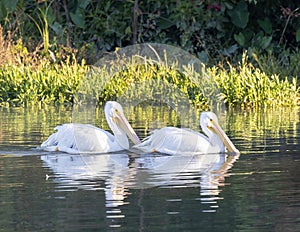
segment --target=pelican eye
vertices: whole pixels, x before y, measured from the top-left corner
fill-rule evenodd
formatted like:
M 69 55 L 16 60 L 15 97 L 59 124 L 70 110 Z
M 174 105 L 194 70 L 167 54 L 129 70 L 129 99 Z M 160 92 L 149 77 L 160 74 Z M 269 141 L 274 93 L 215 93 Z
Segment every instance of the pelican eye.
M 214 119 L 210 118 L 210 122 L 213 122 L 213 120 Z
M 116 116 L 120 115 L 120 113 L 118 109 L 114 109 L 114 113 Z

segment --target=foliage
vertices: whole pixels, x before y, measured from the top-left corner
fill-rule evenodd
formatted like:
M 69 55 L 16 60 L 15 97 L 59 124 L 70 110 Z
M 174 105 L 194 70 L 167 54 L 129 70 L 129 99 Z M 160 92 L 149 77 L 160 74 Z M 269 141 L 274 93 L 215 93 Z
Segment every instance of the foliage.
M 35 24 L 43 40 L 44 52 L 47 53 L 49 49 L 50 44 L 49 39 L 49 13 L 48 13 L 52 2 L 54 1 L 52 0 L 49 5 L 46 4 L 43 8 L 41 7 L 37 7 L 38 11 L 37 15 L 38 21 L 35 20 L 32 16 L 28 15 L 28 16 Z
M 178 91 L 197 106 L 201 108 L 206 108 L 208 99 L 216 96 L 216 92 L 212 92 L 210 97 L 203 89 L 208 87 L 210 91 L 212 86 L 218 84 L 222 99 L 228 104 L 235 106 L 247 106 L 256 107 L 265 105 L 274 106 L 293 106 L 297 105 L 299 98 L 299 88 L 297 87 L 296 78 L 291 78 L 290 82 L 287 77 L 282 80 L 276 74 L 268 75 L 252 65 L 248 62 L 248 58 L 245 53 L 241 64 L 237 68 L 229 63 L 230 71 L 217 66 L 204 70 L 202 74 L 193 72 L 195 76 L 207 75 L 211 77 L 207 80 L 213 83 L 211 85 L 192 79 L 190 72 L 179 72 L 176 64 L 169 66 L 157 63 L 147 62 L 141 66 L 134 63 L 128 63 L 120 70 L 113 75 L 107 71 L 106 67 L 96 71 L 96 75 L 90 75 L 89 68 L 84 63 L 79 64 L 69 59 L 63 63 L 53 63 L 43 59 L 38 67 L 26 64 L 12 65 L 3 66 L 0 70 L 0 103 L 3 105 L 7 104 L 16 105 L 43 103 L 47 104 L 60 103 L 73 103 L 78 101 L 77 96 L 89 94 L 96 98 L 100 102 L 126 96 L 132 99 L 155 99 L 156 96 L 165 96 L 166 99 L 179 99 Z
M 230 70 L 227 72 L 225 69 L 214 67 L 207 70 L 215 79 L 221 89 L 222 97 L 229 105 L 246 107 L 269 106 L 296 106 L 299 102 L 299 89 L 296 78 L 291 78 L 291 82 L 289 82 L 287 77 L 281 80 L 277 74 L 268 75 L 248 62 L 248 58 L 244 52 L 242 62 L 237 68 L 229 64 Z
M 299 102 L 299 88 L 295 77 L 281 79 L 278 75 L 274 74 L 269 75 L 257 68 L 248 62 L 248 56 L 244 52 L 242 62 L 236 67 L 228 63 L 230 70 L 228 71 L 221 67 L 216 66 L 203 70 L 203 74 L 188 71 L 180 72 L 175 63 L 171 67 L 167 66 L 162 63 L 153 63 L 149 61 L 142 65 L 138 65 L 135 63 L 127 63 L 124 67 L 113 74 L 104 69 L 97 70 L 82 81 L 81 86 L 78 91 L 83 95 L 90 95 L 89 101 L 94 100 L 102 102 L 112 99 L 126 98 L 126 101 L 138 99 L 138 101 L 163 98 L 164 100 L 168 99 L 173 102 L 179 101 L 184 95 L 197 107 L 203 109 L 207 109 L 207 104 L 209 99 L 219 97 L 226 103 L 231 106 L 245 107 L 278 106 L 296 106 Z M 207 80 L 212 84 L 204 83 L 205 79 L 203 75 L 210 76 Z M 218 89 L 214 91 L 214 85 L 218 85 Z M 190 78 L 193 76 L 201 77 L 197 79 Z
M 272 74 L 276 74 L 282 77 L 287 77 L 291 82 L 293 78 L 296 78 L 299 87 L 300 78 L 299 73 L 300 75 L 300 65 L 299 67 L 300 54 L 299 49 L 295 49 L 295 51 L 291 51 L 288 49 L 282 50 L 280 54 L 276 55 L 272 52 L 267 52 L 269 53 L 262 54 L 258 51 L 253 49 L 253 50 L 248 52 L 250 62 L 271 77 Z
M 53 64 L 46 60 L 41 60 L 39 67 L 24 64 L 3 66 L 0 70 L 0 104 L 3 105 L 46 104 L 61 103 L 72 103 L 74 94 L 76 93 L 79 82 L 82 77 L 86 73 L 88 68 L 84 63 L 80 64 L 68 61 L 64 63 L 57 64 Z
M 179 71 L 177 64 L 169 65 L 148 60 L 143 64 L 131 62 L 125 62 L 124 66 L 121 65 L 117 71 L 111 73 L 106 67 L 97 71 L 96 75 L 91 75 L 90 68 L 83 62 L 78 64 L 74 55 L 67 55 L 61 56 L 62 52 L 54 54 L 54 58 L 46 57 L 38 51 L 30 52 L 20 39 L 16 44 L 0 36 L 0 42 L 2 46 L 0 65 L 0 105 L 15 105 L 34 104 L 73 103 L 79 101 L 78 96 L 89 94 L 100 102 L 125 96 L 133 99 L 142 98 L 154 98 L 159 95 L 171 99 L 187 98 L 200 108 L 207 108 L 208 100 L 215 98 L 221 92 L 223 98 L 229 105 L 246 106 L 277 105 L 296 105 L 299 98 L 299 89 L 297 85 L 297 81 L 299 70 L 298 64 L 299 52 L 292 53 L 287 50 L 282 54 L 282 58 L 278 61 L 271 53 L 258 57 L 254 50 L 249 52 L 252 62 L 248 62 L 248 57 L 244 54 L 241 64 L 228 63 L 226 69 L 221 66 L 214 66 L 198 73 L 188 67 L 183 71 Z M 259 67 L 255 67 L 250 63 L 255 63 Z M 202 78 L 206 75 L 212 78 Z M 214 89 L 217 84 L 219 89 Z M 291 73 L 296 74 L 291 77 Z M 84 85 L 86 80 L 88 85 Z
M 280 54 L 282 48 L 293 49 L 299 45 L 300 39 L 300 10 L 296 2 L 291 0 L 266 1 L 240 0 L 242 1 L 230 0 L 222 1 L 218 0 L 210 1 L 206 0 L 200 1 L 180 1 L 174 0 L 166 1 L 140 0 L 136 6 L 133 1 L 122 1 L 110 0 L 106 1 L 86 0 L 79 1 L 75 0 L 63 1 L 56 0 L 48 1 L 3 0 L 0 4 L 0 21 L 6 32 L 14 33 L 18 38 L 22 37 L 25 42 L 35 46 L 40 40 L 39 33 L 46 49 L 49 45 L 51 51 L 55 53 L 55 49 L 61 45 L 78 48 L 78 53 L 83 52 L 90 62 L 95 61 L 105 51 L 112 51 L 117 47 L 123 47 L 133 43 L 154 42 L 167 43 L 179 46 L 195 54 L 205 62 L 220 58 L 224 56 L 230 57 L 247 49 L 253 48 L 263 51 L 273 52 L 274 56 Z M 132 22 L 135 17 L 136 22 Z
M 128 63 L 123 69 L 118 70 L 112 77 L 102 69 L 91 75 L 95 79 L 91 81 L 91 77 L 87 78 L 85 85 L 82 81 L 82 87 L 78 90 L 84 94 L 91 94 L 96 97 L 96 101 L 103 102 L 112 99 L 126 98 L 125 101 L 133 101 L 138 99 L 138 101 L 159 100 L 170 101 L 178 105 L 180 101 L 190 101 L 202 108 L 207 108 L 207 100 L 201 88 L 200 82 L 197 82 L 184 73 L 179 72 L 176 64 L 169 66 L 159 63 L 153 63 L 150 59 L 144 64 Z

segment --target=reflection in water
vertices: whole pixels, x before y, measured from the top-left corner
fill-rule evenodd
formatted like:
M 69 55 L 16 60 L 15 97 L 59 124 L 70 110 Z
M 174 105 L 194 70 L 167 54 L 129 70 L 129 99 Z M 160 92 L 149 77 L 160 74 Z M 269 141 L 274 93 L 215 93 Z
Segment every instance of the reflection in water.
M 192 155 L 194 156 L 170 156 L 159 154 L 143 154 L 139 155 L 132 153 L 104 154 L 92 154 L 76 155 L 51 153 L 46 155 L 41 156 L 45 166 L 50 168 L 54 174 L 47 177 L 49 182 L 50 179 L 59 184 L 57 188 L 58 191 L 75 191 L 79 189 L 92 190 L 102 190 L 105 194 L 107 219 L 126 217 L 121 211 L 121 206 L 130 203 L 126 201 L 131 189 L 142 189 L 154 187 L 167 188 L 177 188 L 200 187 L 200 196 L 194 197 L 210 207 L 205 212 L 216 212 L 218 196 L 220 192 L 219 187 L 223 185 L 225 176 L 238 156 L 234 156 L 222 154 Z
M 299 143 L 300 139 L 299 108 L 283 108 L 258 111 L 234 111 L 230 110 L 218 119 L 241 153 L 241 157 L 205 156 L 206 163 L 197 156 L 174 157 L 156 154 L 136 154 L 130 153 L 86 156 L 44 152 L 34 149 L 53 132 L 53 127 L 59 124 L 73 122 L 72 109 L 51 107 L 45 108 L 31 107 L 33 108 L 0 108 L 0 216 L 0 231 L 57 231 L 66 230 L 74 231 L 91 230 L 104 231 L 108 226 L 121 227 L 125 231 L 186 231 L 196 231 L 200 228 L 205 231 L 300 231 L 299 210 L 300 189 L 299 174 Z M 167 108 L 157 107 L 126 107 L 125 112 L 130 122 L 141 138 L 147 136 L 152 129 L 168 126 L 181 126 L 182 124 L 175 112 Z M 76 122 L 89 123 L 108 130 L 102 107 L 80 117 Z M 233 162 L 235 167 L 228 171 Z M 194 131 L 200 128 L 190 126 Z M 49 180 L 44 180 L 47 173 Z

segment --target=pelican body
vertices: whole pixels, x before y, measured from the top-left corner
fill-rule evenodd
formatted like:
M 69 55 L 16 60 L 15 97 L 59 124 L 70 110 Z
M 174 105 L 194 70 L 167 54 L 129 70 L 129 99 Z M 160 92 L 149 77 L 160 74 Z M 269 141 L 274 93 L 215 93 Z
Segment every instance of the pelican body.
M 101 153 L 114 152 L 129 149 L 129 142 L 127 136 L 131 139 L 134 144 L 140 143 L 139 139 L 127 120 L 124 115 L 122 107 L 119 103 L 112 101 L 108 101 L 105 105 L 104 111 L 107 122 L 114 135 L 104 130 L 88 124 L 78 124 L 74 123 L 64 124 L 56 127 L 57 132 L 49 136 L 49 138 L 41 144 L 41 148 L 48 151 L 60 151 L 72 154 L 85 153 Z
M 145 152 L 159 152 L 168 154 L 172 155 L 179 154 L 197 154 L 218 153 L 222 153 L 226 151 L 226 147 L 228 152 L 233 153 L 239 153 L 239 152 L 225 133 L 219 125 L 218 120 L 215 114 L 211 112 L 202 112 L 200 118 L 200 125 L 203 131 L 207 136 L 195 131 L 188 129 L 172 127 L 165 127 L 160 129 L 154 130 L 152 134 L 144 139 L 142 143 L 134 145 L 134 149 L 135 148 L 139 149 Z

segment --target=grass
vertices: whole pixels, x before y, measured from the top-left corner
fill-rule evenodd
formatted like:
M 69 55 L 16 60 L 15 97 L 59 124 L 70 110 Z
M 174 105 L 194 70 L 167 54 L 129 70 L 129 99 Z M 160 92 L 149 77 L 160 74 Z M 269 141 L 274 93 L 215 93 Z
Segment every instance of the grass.
M 17 106 L 31 104 L 43 104 L 66 103 L 72 103 L 80 81 L 89 68 L 83 63 L 79 64 L 74 61 L 67 60 L 65 63 L 53 64 L 47 60 L 42 60 L 39 65 L 40 66 L 23 64 L 21 65 L 8 65 L 0 68 L 0 105 L 10 105 Z
M 202 107 L 208 107 L 203 93 L 200 89 L 200 83 L 197 83 L 184 73 L 179 72 L 175 65 L 170 67 L 163 64 L 154 63 L 149 59 L 145 64 L 138 64 L 134 62 L 126 64 L 126 68 L 116 70 L 112 73 L 108 72 L 104 69 L 96 69 L 93 73 L 82 80 L 81 85 L 79 89 L 79 93 L 85 96 L 89 94 L 88 101 L 93 101 L 104 102 L 108 100 L 114 99 L 114 100 L 122 98 L 124 100 L 133 102 L 136 101 L 147 101 L 151 100 L 155 101 L 164 100 L 172 102 L 172 104 L 179 104 L 179 101 L 191 101 L 195 104 Z
M 229 70 L 218 67 L 209 68 L 208 71 L 214 78 L 221 90 L 221 98 L 230 105 L 236 106 L 249 107 L 272 106 L 296 106 L 299 102 L 299 89 L 296 77 L 286 77 L 280 78 L 279 75 L 275 74 L 268 75 L 248 62 L 248 58 L 245 53 L 239 66 L 235 67 L 229 64 Z
M 31 104 L 71 104 L 78 103 L 80 96 L 89 96 L 98 102 L 125 97 L 133 99 L 154 99 L 158 96 L 174 101 L 181 99 L 187 99 L 199 108 L 207 109 L 209 99 L 217 97 L 230 106 L 254 108 L 264 106 L 295 106 L 299 104 L 299 88 L 297 82 L 297 77 L 288 77 L 262 71 L 262 67 L 266 68 L 267 64 L 263 63 L 268 59 L 259 60 L 259 67 L 254 67 L 245 53 L 239 65 L 235 66 L 228 64 L 229 69 L 219 65 L 207 68 L 200 74 L 188 68 L 183 72 L 178 69 L 176 64 L 168 65 L 147 60 L 142 65 L 134 62 L 127 62 L 125 66 L 112 73 L 105 68 L 92 70 L 85 62 L 77 63 L 74 55 L 68 56 L 63 60 L 54 61 L 48 57 L 41 56 L 37 53 L 30 53 L 20 44 L 12 45 L 0 38 L 0 43 L 10 46 L 2 47 L 3 51 L 0 64 L 0 106 L 19 106 Z M 203 78 L 203 73 L 209 78 Z M 272 69 L 276 66 L 273 62 Z

